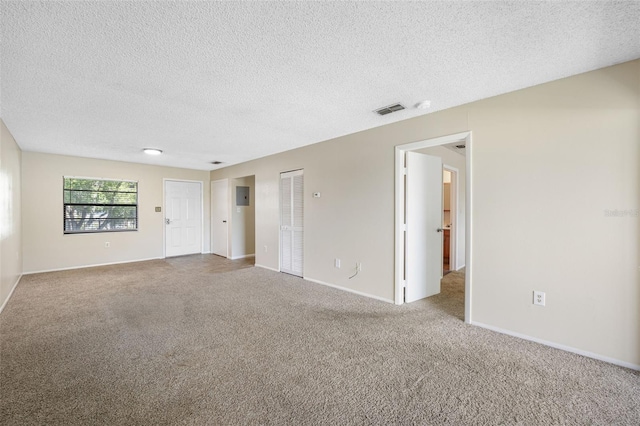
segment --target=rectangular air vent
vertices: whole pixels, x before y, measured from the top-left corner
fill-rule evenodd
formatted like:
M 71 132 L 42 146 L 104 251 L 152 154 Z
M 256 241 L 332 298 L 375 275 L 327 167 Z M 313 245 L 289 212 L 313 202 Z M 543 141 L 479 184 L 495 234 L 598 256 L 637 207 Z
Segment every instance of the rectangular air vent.
M 379 109 L 375 111 L 377 114 L 381 115 L 385 115 L 398 111 L 405 109 L 405 107 L 398 103 L 396 104 L 390 105 Z

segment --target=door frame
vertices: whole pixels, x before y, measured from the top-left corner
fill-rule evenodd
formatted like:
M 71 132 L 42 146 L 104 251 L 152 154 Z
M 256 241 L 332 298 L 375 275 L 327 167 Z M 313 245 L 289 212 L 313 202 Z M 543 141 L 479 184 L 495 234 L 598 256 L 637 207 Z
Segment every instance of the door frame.
M 228 216 L 227 248 L 228 254 L 227 258 L 231 260 L 243 259 L 252 257 L 255 258 L 257 250 L 256 241 L 255 212 L 256 208 L 255 180 L 255 174 L 226 179 L 221 179 L 217 181 L 228 180 L 229 201 Z M 253 178 L 253 187 L 250 187 L 250 201 L 253 196 L 253 204 L 250 205 L 254 212 L 253 237 L 254 253 L 235 256 L 233 251 L 234 243 L 234 223 L 233 216 L 238 207 L 236 198 L 237 192 L 237 181 L 247 178 Z M 213 252 L 213 239 L 212 241 L 212 254 Z M 212 210 L 213 208 L 213 198 L 212 200 Z M 212 224 L 212 232 L 213 230 L 213 222 Z
M 471 293 L 472 289 L 472 185 L 472 134 L 470 131 L 428 139 L 406 144 L 398 145 L 395 148 L 395 281 L 394 301 L 396 305 L 404 304 L 405 270 L 405 175 L 405 152 L 458 142 L 466 144 L 466 162 L 465 227 L 465 255 L 466 259 L 465 284 L 465 312 L 464 319 L 465 323 L 471 323 L 472 319 Z
M 227 254 L 226 258 L 229 259 L 230 258 L 229 253 L 230 253 L 229 246 L 229 236 L 231 224 L 230 212 L 230 208 L 231 202 L 229 199 L 230 190 L 229 185 L 229 178 L 225 178 L 221 179 L 210 181 L 210 213 L 211 211 L 210 224 L 211 228 L 210 235 L 210 253 L 214 254 L 213 246 L 214 242 L 214 234 L 213 236 L 214 228 L 213 205 L 214 199 L 213 195 L 214 187 L 214 182 L 226 182 L 227 192 L 226 208 L 227 210 L 227 227 L 226 240 Z
M 166 181 L 182 182 L 199 183 L 200 185 L 200 208 L 201 243 L 200 254 L 204 253 L 204 244 L 205 240 L 204 227 L 204 181 L 182 179 L 172 178 L 163 178 L 162 194 L 163 198 L 162 201 L 162 205 L 163 243 L 163 258 L 166 258 L 166 232 L 167 228 L 165 224 L 166 214 Z

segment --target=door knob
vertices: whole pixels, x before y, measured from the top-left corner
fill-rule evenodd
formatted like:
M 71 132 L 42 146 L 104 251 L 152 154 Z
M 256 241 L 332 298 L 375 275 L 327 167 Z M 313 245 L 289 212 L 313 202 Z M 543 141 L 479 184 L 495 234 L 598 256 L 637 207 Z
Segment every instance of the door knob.
M 227 221 L 225 220 L 221 221 L 224 223 L 227 223 Z
M 439 228 L 438 227 L 437 232 L 442 232 L 445 230 L 443 228 Z
M 165 222 L 168 226 L 171 222 L 172 221 L 168 218 L 167 219 L 166 217 Z

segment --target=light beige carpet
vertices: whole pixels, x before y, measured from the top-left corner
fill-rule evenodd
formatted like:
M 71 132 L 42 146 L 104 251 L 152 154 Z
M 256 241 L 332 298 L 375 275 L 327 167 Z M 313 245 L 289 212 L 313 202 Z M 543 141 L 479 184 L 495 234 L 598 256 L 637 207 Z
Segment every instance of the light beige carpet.
M 640 374 L 633 371 L 463 324 L 463 280 L 458 272 L 446 276 L 441 295 L 400 307 L 318 285 L 290 276 L 253 267 L 219 274 L 209 263 L 213 255 L 184 258 L 25 276 L 0 318 L 0 421 L 1 425 L 57 424 L 154 425 L 158 424 L 217 425 L 310 425 L 513 424 L 640 425 Z

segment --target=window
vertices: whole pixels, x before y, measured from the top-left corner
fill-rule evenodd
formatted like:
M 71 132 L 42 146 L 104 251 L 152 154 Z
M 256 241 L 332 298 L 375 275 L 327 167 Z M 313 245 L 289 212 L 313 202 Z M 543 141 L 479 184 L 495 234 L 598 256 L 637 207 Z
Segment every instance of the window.
M 64 209 L 64 234 L 80 233 L 126 231 L 134 231 L 138 229 L 138 192 L 138 183 L 134 181 L 113 180 L 86 178 L 64 177 L 63 195 Z

